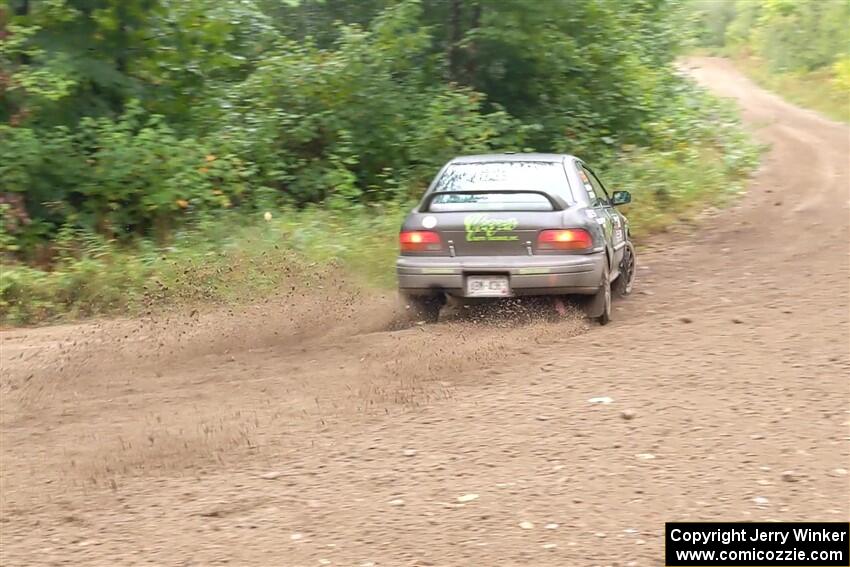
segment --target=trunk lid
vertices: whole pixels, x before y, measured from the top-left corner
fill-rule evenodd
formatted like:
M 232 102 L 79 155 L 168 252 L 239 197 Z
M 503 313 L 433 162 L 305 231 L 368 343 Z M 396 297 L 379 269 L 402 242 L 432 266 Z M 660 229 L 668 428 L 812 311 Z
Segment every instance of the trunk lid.
M 515 212 L 501 211 L 497 212 L 448 212 L 432 214 L 438 222 L 434 228 L 440 235 L 446 246 L 452 246 L 455 256 L 497 256 L 528 255 L 536 246 L 537 233 L 542 229 L 560 226 L 560 214 L 554 211 L 546 212 Z

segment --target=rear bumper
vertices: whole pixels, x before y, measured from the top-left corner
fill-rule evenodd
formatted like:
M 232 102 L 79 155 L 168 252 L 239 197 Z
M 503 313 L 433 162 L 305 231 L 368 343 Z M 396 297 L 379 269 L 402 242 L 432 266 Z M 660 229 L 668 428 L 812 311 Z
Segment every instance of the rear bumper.
M 604 252 L 584 255 L 495 257 L 478 256 L 458 257 L 430 257 L 400 256 L 396 263 L 399 291 L 411 295 L 425 295 L 437 292 L 444 292 L 457 297 L 465 297 L 465 278 L 470 275 L 498 274 L 508 276 L 513 296 L 534 295 L 593 294 L 598 290 L 606 260 Z

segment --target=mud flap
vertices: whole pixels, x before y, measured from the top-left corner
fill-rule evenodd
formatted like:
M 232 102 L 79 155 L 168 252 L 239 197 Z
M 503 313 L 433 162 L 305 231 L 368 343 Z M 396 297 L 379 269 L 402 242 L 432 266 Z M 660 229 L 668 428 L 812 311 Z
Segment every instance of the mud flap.
M 589 297 L 583 307 L 586 315 L 590 318 L 598 321 L 603 325 L 607 324 L 610 319 L 612 290 L 609 275 L 609 270 L 606 266 L 603 271 L 602 280 L 599 290 L 592 296 Z

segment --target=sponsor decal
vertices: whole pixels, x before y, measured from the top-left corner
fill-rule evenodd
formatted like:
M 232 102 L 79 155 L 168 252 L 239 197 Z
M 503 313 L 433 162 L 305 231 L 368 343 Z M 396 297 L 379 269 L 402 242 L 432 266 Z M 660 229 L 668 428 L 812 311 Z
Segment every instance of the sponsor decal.
M 431 215 L 422 218 L 422 226 L 427 229 L 434 228 L 437 224 L 437 218 Z
M 578 171 L 579 175 L 584 187 L 590 198 L 592 202 L 598 198 L 593 187 L 587 175 L 583 169 L 579 168 Z
M 615 215 L 612 218 L 614 229 L 614 242 L 618 243 L 625 239 L 623 233 L 621 220 L 619 216 Z
M 486 214 L 473 214 L 465 217 L 464 222 L 466 233 L 466 239 L 468 242 L 481 241 L 514 241 L 518 240 L 518 235 L 503 233 L 515 230 L 518 225 L 518 220 L 514 218 L 504 219 L 492 219 Z

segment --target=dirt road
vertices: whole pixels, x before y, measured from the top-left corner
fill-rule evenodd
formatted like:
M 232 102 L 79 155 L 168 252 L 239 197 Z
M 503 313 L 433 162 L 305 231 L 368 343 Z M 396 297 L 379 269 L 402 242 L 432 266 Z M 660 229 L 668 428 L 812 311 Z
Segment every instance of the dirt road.
M 343 565 L 347 566 L 480 565 L 662 565 L 663 522 L 678 520 L 850 520 L 850 325 L 847 318 L 850 269 L 850 129 L 785 103 L 755 87 L 722 60 L 697 59 L 692 73 L 718 93 L 738 100 L 748 123 L 772 149 L 742 203 L 705 220 L 695 232 L 643 257 L 635 296 L 617 305 L 615 324 L 589 330 L 581 321 L 516 325 L 453 323 L 387 332 L 382 299 L 347 296 L 334 303 L 271 303 L 241 314 L 222 313 L 3 333 L 0 561 L 3 565 Z M 610 397 L 612 403 L 590 404 L 596 397 Z

